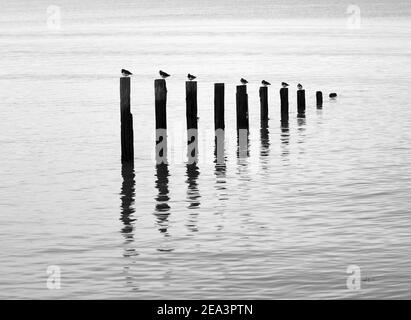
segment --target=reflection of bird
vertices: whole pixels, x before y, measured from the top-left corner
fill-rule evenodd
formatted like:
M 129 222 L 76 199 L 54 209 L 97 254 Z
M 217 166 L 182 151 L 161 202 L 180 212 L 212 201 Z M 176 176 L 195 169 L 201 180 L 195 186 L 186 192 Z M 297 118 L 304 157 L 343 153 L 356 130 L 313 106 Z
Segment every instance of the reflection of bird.
M 242 78 L 240 80 L 243 85 L 247 84 L 248 82 L 246 79 Z
M 187 78 L 191 81 L 193 80 L 196 79 L 196 76 L 189 74 L 188 73 Z
M 285 82 L 282 82 L 282 87 L 285 88 L 289 86 L 289 84 Z
M 270 83 L 264 80 L 263 79 L 261 83 L 263 84 L 261 85 L 267 86 L 272 85 Z
M 298 90 L 302 90 L 303 88 L 304 87 L 300 84 L 297 85 Z
M 161 70 L 159 72 L 160 76 L 164 79 L 169 77 L 170 75 L 165 72 Z
M 125 69 L 121 69 L 122 76 L 127 77 L 131 75 L 133 74 L 129 71 Z

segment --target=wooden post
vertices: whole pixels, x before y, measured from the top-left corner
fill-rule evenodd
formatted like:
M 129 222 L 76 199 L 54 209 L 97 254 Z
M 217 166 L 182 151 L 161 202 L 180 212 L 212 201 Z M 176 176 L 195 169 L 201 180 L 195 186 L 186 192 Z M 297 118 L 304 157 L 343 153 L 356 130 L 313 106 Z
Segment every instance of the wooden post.
M 288 88 L 282 88 L 281 90 L 280 88 L 281 107 L 281 123 L 284 124 L 288 124 L 289 120 L 289 103 Z
M 321 91 L 317 91 L 316 94 L 316 100 L 317 108 L 320 109 L 322 108 L 323 104 L 323 93 Z
M 214 120 L 215 130 L 221 129 L 224 130 L 225 128 L 225 121 L 224 98 L 225 90 L 224 83 L 215 83 L 214 86 Z
M 187 141 L 188 147 L 187 151 L 188 155 L 188 163 L 192 164 L 197 162 L 198 154 L 198 135 L 197 128 L 198 130 L 197 115 L 197 81 L 186 81 L 186 109 L 187 131 Z
M 167 90 L 166 83 L 165 79 L 156 79 L 154 84 L 155 90 L 155 111 L 156 125 L 156 129 L 167 129 L 167 114 L 166 110 L 167 96 Z
M 130 77 L 120 77 L 120 105 L 121 127 L 121 159 L 122 163 L 133 162 L 134 160 L 133 132 L 133 117 L 130 110 Z
M 305 99 L 305 90 L 302 89 L 297 91 L 297 107 L 298 117 L 305 117 L 306 102 Z
M 237 123 L 237 132 L 241 129 L 249 129 L 248 103 L 247 86 L 245 85 L 239 85 L 238 87 L 237 85 L 236 101 Z
M 186 84 L 186 113 L 187 125 L 187 129 L 196 129 L 198 128 L 197 121 L 197 82 L 195 81 L 187 81 Z
M 268 122 L 268 88 L 266 87 L 260 87 L 259 91 L 260 101 L 260 121 L 262 126 L 266 125 Z

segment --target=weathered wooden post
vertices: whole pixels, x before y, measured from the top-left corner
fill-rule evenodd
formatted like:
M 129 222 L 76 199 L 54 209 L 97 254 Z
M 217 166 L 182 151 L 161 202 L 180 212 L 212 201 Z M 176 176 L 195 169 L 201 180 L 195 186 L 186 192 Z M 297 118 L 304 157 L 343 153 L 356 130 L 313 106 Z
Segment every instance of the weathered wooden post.
M 224 108 L 225 108 L 224 100 L 225 88 L 224 83 L 215 83 L 214 86 L 214 122 L 215 130 L 216 130 L 220 129 L 225 130 L 225 112 Z
M 163 164 L 167 164 L 167 114 L 166 110 L 167 96 L 167 92 L 166 83 L 165 79 L 156 79 L 154 83 L 155 95 L 155 108 L 156 130 L 156 161 L 157 165 Z
M 259 90 L 260 102 L 260 121 L 262 127 L 268 123 L 268 87 L 264 86 L 262 88 L 261 86 Z
M 133 117 L 130 110 L 130 77 L 120 77 L 120 108 L 121 130 L 121 159 L 122 163 L 133 162 L 134 160 L 133 132 Z
M 323 105 L 323 93 L 321 91 L 317 91 L 316 94 L 316 104 L 318 109 L 321 109 Z
M 224 134 L 225 126 L 225 87 L 224 83 L 214 83 L 214 117 L 215 139 L 215 153 L 216 161 L 217 165 L 223 165 L 225 161 L 224 154 L 224 148 L 225 142 L 224 144 L 225 132 Z
M 167 90 L 166 83 L 165 79 L 156 79 L 154 84 L 155 90 L 155 111 L 156 125 L 156 129 L 167 129 L 167 114 L 166 110 L 167 96 Z
M 186 109 L 187 131 L 187 141 L 188 147 L 187 151 L 188 161 L 189 164 L 195 164 L 198 160 L 198 141 L 197 104 L 197 81 L 186 81 Z
M 289 103 L 288 88 L 282 88 L 280 89 L 281 109 L 281 123 L 284 124 L 288 124 L 289 120 Z
M 297 109 L 298 117 L 305 117 L 306 102 L 305 97 L 305 90 L 303 89 L 297 91 Z
M 249 128 L 249 124 L 248 103 L 247 86 L 245 85 L 240 85 L 238 86 L 237 87 L 236 98 L 236 102 L 237 124 L 237 132 L 241 129 L 246 129 L 248 132 Z
M 186 84 L 186 113 L 187 125 L 187 129 L 196 129 L 198 128 L 197 123 L 197 82 L 195 81 L 187 81 Z
M 237 85 L 236 100 L 237 127 L 238 156 L 241 158 L 248 156 L 248 145 L 249 125 L 248 102 L 247 85 Z

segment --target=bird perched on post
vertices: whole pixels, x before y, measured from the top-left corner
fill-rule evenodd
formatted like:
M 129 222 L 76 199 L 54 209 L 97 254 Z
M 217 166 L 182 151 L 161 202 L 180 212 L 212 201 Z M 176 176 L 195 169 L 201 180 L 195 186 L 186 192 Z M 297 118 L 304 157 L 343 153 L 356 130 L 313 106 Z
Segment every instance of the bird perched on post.
M 125 69 L 121 69 L 122 76 L 127 77 L 128 77 L 133 74 L 129 71 Z
M 264 80 L 261 81 L 263 82 L 261 82 L 263 86 L 267 86 L 272 85 L 270 83 Z
M 244 85 L 246 85 L 248 82 L 246 79 L 242 78 L 241 77 L 240 82 Z
M 300 84 L 297 85 L 298 90 L 302 90 L 303 88 L 304 87 Z
M 284 88 L 286 88 L 290 85 L 288 83 L 284 82 L 282 82 L 282 87 Z
M 164 79 L 169 77 L 170 75 L 165 72 L 161 70 L 160 69 L 159 74 L 163 79 Z
M 196 76 L 189 74 L 188 73 L 187 78 L 191 81 L 193 80 L 196 79 Z

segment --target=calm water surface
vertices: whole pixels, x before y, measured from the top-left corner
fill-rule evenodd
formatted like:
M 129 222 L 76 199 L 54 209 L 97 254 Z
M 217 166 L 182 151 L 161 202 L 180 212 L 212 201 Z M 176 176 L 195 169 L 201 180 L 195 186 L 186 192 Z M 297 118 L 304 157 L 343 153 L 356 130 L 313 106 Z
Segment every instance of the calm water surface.
M 407 1 L 357 1 L 362 11 L 362 29 L 346 29 L 348 3 L 335 1 L 259 1 L 252 6 L 246 1 L 207 1 L 197 5 L 187 1 L 55 1 L 61 9 L 61 31 L 47 29 L 47 1 L 12 1 L 1 10 L 0 31 L 0 298 L 130 298 L 234 298 L 411 298 L 411 216 L 409 198 L 411 191 L 411 111 L 408 94 L 411 83 L 411 4 Z M 159 68 L 174 75 L 168 80 L 169 166 L 156 168 L 153 158 L 155 146 L 153 81 Z M 132 70 L 132 107 L 135 135 L 135 166 L 120 166 L 119 71 L 122 67 Z M 184 80 L 188 72 L 198 75 L 200 160 L 196 166 L 186 165 Z M 235 126 L 235 87 L 242 76 L 249 80 L 250 146 L 248 158 L 237 158 Z M 223 167 L 214 164 L 213 82 L 226 82 L 226 161 Z M 274 83 L 269 92 L 269 129 L 260 131 L 258 87 L 262 78 Z M 292 84 L 290 100 L 290 127 L 280 127 L 278 85 L 282 80 Z M 295 85 L 303 82 L 307 92 L 307 119 L 296 119 Z M 351 291 L 346 287 L 348 265 L 361 267 L 361 290 Z M 47 269 L 51 264 L 61 267 L 61 290 L 47 290 Z M 315 108 L 315 90 L 340 93 L 337 101 L 326 100 L 322 111 Z

